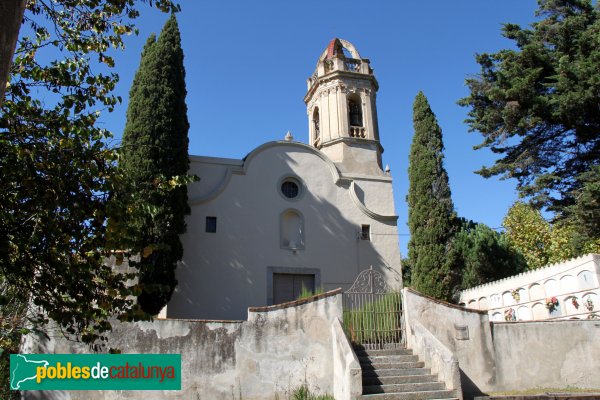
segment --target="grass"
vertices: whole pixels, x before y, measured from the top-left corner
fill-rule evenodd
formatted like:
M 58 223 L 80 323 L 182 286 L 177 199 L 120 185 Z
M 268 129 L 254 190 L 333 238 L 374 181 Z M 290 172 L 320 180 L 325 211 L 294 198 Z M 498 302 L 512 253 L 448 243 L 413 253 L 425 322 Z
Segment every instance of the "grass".
M 321 287 L 316 289 L 314 292 L 303 285 L 302 284 L 301 292 L 298 297 L 297 300 L 305 299 L 311 297 L 315 295 L 324 293 L 324 289 Z
M 293 390 L 292 397 L 293 400 L 335 400 L 333 396 L 329 395 L 315 395 L 311 393 L 307 385 L 305 384 Z
M 352 342 L 356 344 L 383 343 L 390 343 L 399 341 L 400 337 L 401 321 L 401 298 L 399 293 L 389 293 L 380 296 L 378 300 L 368 302 L 356 308 L 344 309 L 343 316 L 343 325 Z

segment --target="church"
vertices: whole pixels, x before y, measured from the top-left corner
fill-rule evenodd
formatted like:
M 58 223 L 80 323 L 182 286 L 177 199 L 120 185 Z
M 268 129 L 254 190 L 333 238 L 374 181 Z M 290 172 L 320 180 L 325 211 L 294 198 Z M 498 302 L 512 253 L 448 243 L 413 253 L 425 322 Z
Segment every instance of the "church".
M 373 268 L 384 275 L 388 287 L 399 290 L 402 286 L 401 263 L 392 183 L 389 168 L 382 168 L 382 148 L 378 127 L 376 101 L 378 84 L 368 59 L 362 57 L 350 42 L 336 38 L 330 42 L 319 58 L 314 72 L 307 80 L 307 92 L 304 98 L 308 119 L 308 143 L 299 142 L 289 133 L 280 141 L 268 142 L 252 150 L 242 159 L 190 156 L 190 172 L 201 178 L 187 189 L 191 212 L 187 219 L 187 231 L 182 237 L 184 256 L 177 269 L 178 284 L 164 315 L 169 318 L 246 320 L 248 307 L 275 305 L 297 299 L 303 288 L 311 291 L 350 287 L 362 270 Z

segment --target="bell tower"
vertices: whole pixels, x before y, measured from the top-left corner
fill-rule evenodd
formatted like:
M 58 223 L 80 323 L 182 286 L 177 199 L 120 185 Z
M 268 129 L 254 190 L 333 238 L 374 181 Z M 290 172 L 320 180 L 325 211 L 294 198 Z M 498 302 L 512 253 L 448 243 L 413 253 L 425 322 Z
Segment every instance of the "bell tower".
M 342 172 L 370 175 L 383 175 L 381 160 L 383 149 L 380 143 L 376 107 L 376 93 L 379 88 L 368 59 L 363 59 L 352 43 L 335 37 L 329 44 L 319 58 L 315 72 L 307 81 L 308 91 L 304 98 L 307 108 L 309 123 L 309 144 L 319 149 L 338 165 Z

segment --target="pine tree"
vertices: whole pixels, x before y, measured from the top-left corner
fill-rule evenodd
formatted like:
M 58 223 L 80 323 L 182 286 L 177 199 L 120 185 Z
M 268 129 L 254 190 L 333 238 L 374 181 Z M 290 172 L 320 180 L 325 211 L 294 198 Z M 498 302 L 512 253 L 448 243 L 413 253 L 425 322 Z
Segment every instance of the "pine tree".
M 468 289 L 489 282 L 515 275 L 527 269 L 526 259 L 509 245 L 507 236 L 502 233 L 496 232 L 484 224 L 460 218 L 461 227 L 454 237 L 452 242 L 453 249 L 456 251 L 461 269 L 461 289 Z
M 537 16 L 541 18 L 526 29 L 511 23 L 503 25 L 502 35 L 513 42 L 513 47 L 493 53 L 476 54 L 476 60 L 482 66 L 479 74 L 466 80 L 471 95 L 460 100 L 459 104 L 470 108 L 468 122 L 471 130 L 481 132 L 484 141 L 475 148 L 488 148 L 499 157 L 492 166 L 483 168 L 476 172 L 485 177 L 496 176 L 517 179 L 517 188 L 522 196 L 530 198 L 536 207 L 546 207 L 560 217 L 576 202 L 578 193 L 588 172 L 595 166 L 600 164 L 600 108 L 597 103 L 600 89 L 600 7 L 591 0 L 538 0 Z
M 139 269 L 139 282 L 141 290 L 138 301 L 144 311 L 154 315 L 168 302 L 176 285 L 175 270 L 177 263 L 183 256 L 183 248 L 178 235 L 185 232 L 185 215 L 190 213 L 186 187 L 176 184 L 179 178 L 186 175 L 189 167 L 188 150 L 188 133 L 189 125 L 187 117 L 185 74 L 179 29 L 176 19 L 173 14 L 166 23 L 158 39 L 151 35 L 142 53 L 141 62 L 130 91 L 130 99 L 127 112 L 127 122 L 123 136 L 121 156 L 121 166 L 131 189 L 127 199 L 130 208 L 135 208 L 138 199 L 146 199 L 151 205 L 142 210 L 135 210 L 127 226 L 133 233 L 131 249 L 140 253 L 140 261 L 131 264 Z
M 458 274 L 456 270 L 456 258 L 451 250 L 451 242 L 456 224 L 447 174 L 443 166 L 443 151 L 442 132 L 424 94 L 420 91 L 414 102 L 413 111 L 414 134 L 409 157 L 409 190 L 407 198 L 409 213 L 408 223 L 411 236 L 408 246 L 408 255 L 412 269 L 411 283 L 416 290 L 439 299 L 450 301 L 458 285 Z

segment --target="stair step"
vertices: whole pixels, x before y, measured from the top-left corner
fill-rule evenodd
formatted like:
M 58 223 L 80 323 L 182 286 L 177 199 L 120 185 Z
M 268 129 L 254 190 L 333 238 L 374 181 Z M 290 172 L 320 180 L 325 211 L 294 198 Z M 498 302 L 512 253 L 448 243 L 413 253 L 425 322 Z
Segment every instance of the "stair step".
M 363 386 L 363 394 L 386 393 L 413 392 L 436 391 L 441 390 L 445 390 L 445 384 L 438 382 L 427 382 L 423 383 L 407 383 L 399 384 L 379 385 Z
M 411 349 L 401 348 L 396 349 L 391 349 L 369 350 L 355 349 L 356 355 L 360 357 L 365 356 L 376 356 L 399 355 L 412 355 L 413 353 Z
M 361 364 L 362 371 L 368 370 L 372 370 L 395 369 L 409 369 L 424 368 L 424 362 L 420 361 L 416 361 L 414 362 L 388 363 L 379 363 L 365 364 Z
M 437 382 L 437 375 L 427 374 L 422 375 L 417 375 L 395 376 L 363 376 L 362 381 L 364 386 L 369 385 L 384 385 L 395 384 L 414 383 L 433 382 Z
M 366 350 L 366 351 L 379 350 L 389 350 L 406 349 L 405 345 L 402 345 L 398 343 L 388 343 L 390 344 L 385 344 L 375 345 L 371 344 L 355 345 L 353 347 L 355 351 Z
M 414 355 L 379 355 L 377 356 L 362 356 L 358 357 L 361 364 L 388 363 L 416 362 L 418 361 L 418 356 Z
M 368 370 L 362 369 L 362 377 L 387 377 L 403 376 L 426 375 L 432 374 L 428 368 L 408 368 L 402 369 L 395 368 L 391 369 Z
M 367 394 L 363 394 L 358 398 L 365 400 L 425 400 L 452 399 L 456 399 L 456 394 L 454 390 L 436 390 L 434 391 L 421 391 L 413 392 L 391 393 Z

